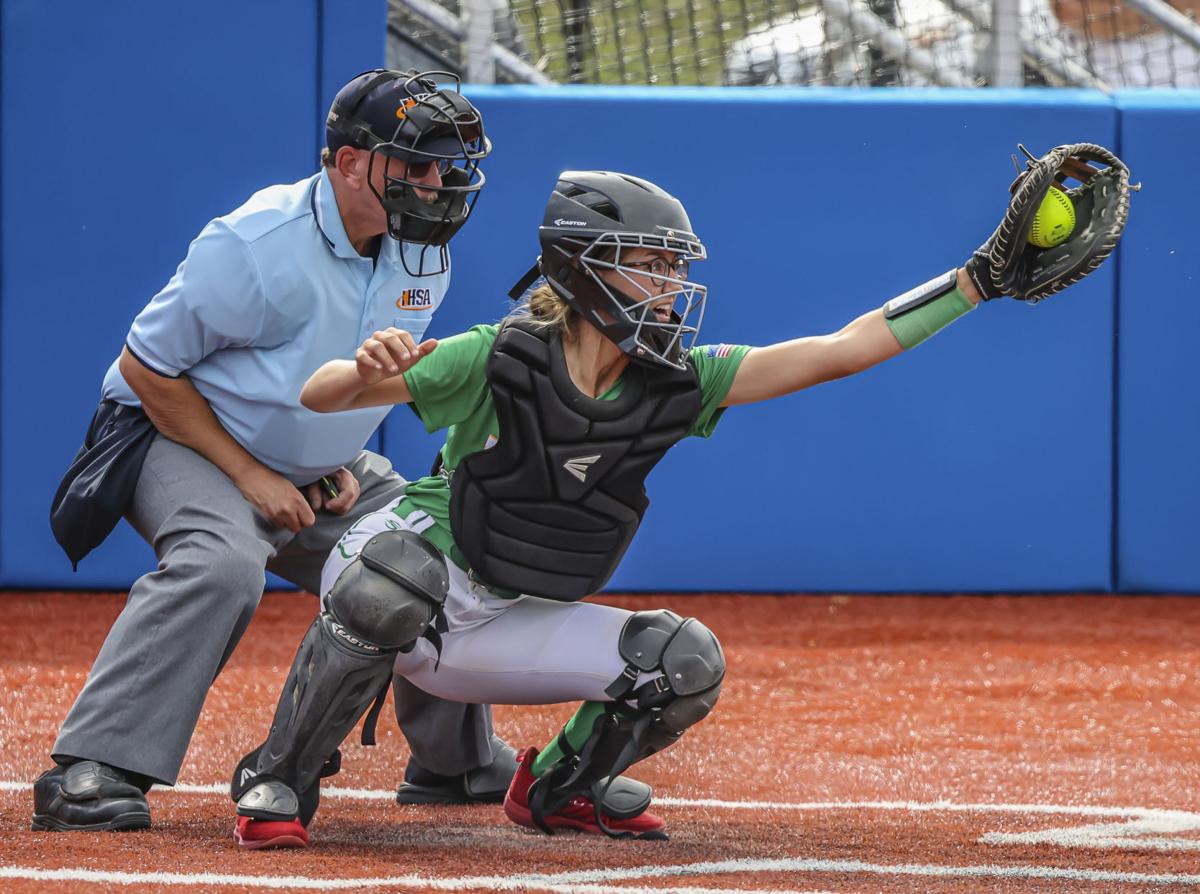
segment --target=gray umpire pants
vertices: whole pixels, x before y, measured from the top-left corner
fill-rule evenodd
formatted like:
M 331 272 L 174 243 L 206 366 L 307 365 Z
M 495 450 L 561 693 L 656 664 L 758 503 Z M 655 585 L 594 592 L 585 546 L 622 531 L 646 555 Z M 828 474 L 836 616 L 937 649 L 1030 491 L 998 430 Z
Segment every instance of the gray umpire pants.
M 296 534 L 271 524 L 252 507 L 226 475 L 194 451 L 159 435 L 150 447 L 127 518 L 154 549 L 160 564 L 134 584 L 94 663 L 86 683 L 65 720 L 52 754 L 55 758 L 92 759 L 174 785 L 210 685 L 232 653 L 258 607 L 264 587 L 264 568 L 313 593 L 319 592 L 321 570 L 330 551 L 350 524 L 398 497 L 406 483 L 383 457 L 364 450 L 349 467 L 361 484 L 361 497 L 344 517 L 318 511 L 316 524 Z M 439 700 L 396 677 L 397 716 L 417 763 L 434 772 L 453 776 L 493 762 L 490 707 Z M 270 713 L 253 713 L 239 719 L 256 734 L 253 744 L 264 738 L 270 726 Z M 241 755 L 229 754 L 230 769 Z

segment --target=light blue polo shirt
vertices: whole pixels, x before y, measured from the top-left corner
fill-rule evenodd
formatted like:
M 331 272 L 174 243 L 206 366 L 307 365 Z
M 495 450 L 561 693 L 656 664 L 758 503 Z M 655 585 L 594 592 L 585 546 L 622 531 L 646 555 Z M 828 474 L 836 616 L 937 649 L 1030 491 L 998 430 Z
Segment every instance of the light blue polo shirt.
M 352 359 L 358 346 L 375 330 L 393 326 L 408 330 L 419 341 L 448 289 L 449 272 L 417 278 L 406 274 L 400 256 L 401 244 L 384 235 L 377 262 L 360 256 L 348 241 L 326 171 L 294 184 L 273 186 L 256 193 L 242 207 L 209 223 L 191 244 L 187 256 L 168 283 L 135 318 L 125 344 L 146 367 L 167 378 L 186 374 L 228 432 L 259 461 L 302 486 L 353 460 L 391 408 L 385 407 L 321 415 L 299 405 L 299 392 L 310 375 L 330 358 Z M 103 397 L 129 405 L 140 403 L 113 362 L 104 380 Z M 422 245 L 403 244 L 410 269 L 418 269 Z

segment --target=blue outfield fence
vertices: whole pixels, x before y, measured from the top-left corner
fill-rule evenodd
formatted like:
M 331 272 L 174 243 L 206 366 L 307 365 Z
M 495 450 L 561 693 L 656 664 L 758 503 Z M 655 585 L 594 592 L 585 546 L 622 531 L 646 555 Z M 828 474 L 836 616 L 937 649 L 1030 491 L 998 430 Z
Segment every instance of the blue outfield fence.
M 1116 556 L 1122 589 L 1130 591 L 1200 591 L 1200 407 L 1196 395 L 1200 379 L 1200 353 L 1195 345 L 1200 328 L 1200 228 L 1190 215 L 1200 197 L 1200 181 L 1178 169 L 1179 150 L 1200 138 L 1200 94 L 1194 91 L 1126 92 L 1115 98 L 1122 124 L 1122 144 L 1145 188 L 1137 197 L 1119 259 L 1117 383 L 1118 429 L 1116 452 L 1119 468 Z
M 1200 590 L 1200 551 L 1194 549 L 1200 476 L 1191 463 L 1200 423 L 1188 399 L 1196 315 L 1194 224 L 1177 225 L 1195 185 L 1177 172 L 1179 149 L 1200 125 L 1200 94 L 1103 94 L 1078 91 L 919 91 L 476 87 L 471 90 L 496 145 L 477 212 L 455 242 L 453 289 L 429 332 L 441 336 L 505 314 L 507 289 L 533 260 L 542 207 L 558 171 L 567 168 L 616 168 L 654 180 L 683 199 L 711 257 L 692 273 L 711 287 L 701 341 L 758 344 L 829 331 L 962 260 L 994 229 L 1004 206 L 1017 142 L 1038 151 L 1063 142 L 1092 141 L 1118 148 L 1142 182 L 1119 258 L 1070 291 L 1034 308 L 1008 301 L 989 304 L 920 348 L 865 374 L 767 404 L 729 410 L 712 440 L 683 443 L 650 477 L 651 509 L 613 589 L 923 591 Z M 86 428 L 104 370 L 120 348 L 131 318 L 168 278 L 202 225 L 268 183 L 300 179 L 315 169 L 324 109 L 343 80 L 382 61 L 385 3 L 324 2 L 155 7 L 118 3 L 61 14 L 60 4 L 3 3 L 2 327 L 0 347 L 0 583 L 9 587 L 124 587 L 150 567 L 154 556 L 125 525 L 73 575 L 47 527 L 48 499 Z M 385 422 L 381 446 L 404 475 L 424 473 L 439 444 L 402 408 Z M 46 129 L 88 137 L 65 151 L 46 151 Z

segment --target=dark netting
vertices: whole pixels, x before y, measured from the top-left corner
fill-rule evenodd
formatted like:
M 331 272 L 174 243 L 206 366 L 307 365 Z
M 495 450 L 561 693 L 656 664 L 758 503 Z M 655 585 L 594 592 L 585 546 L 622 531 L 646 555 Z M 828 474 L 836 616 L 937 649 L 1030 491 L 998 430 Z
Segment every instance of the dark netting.
M 496 6 L 495 40 L 558 83 L 685 85 L 985 86 L 996 69 L 990 53 L 992 0 L 822 0 L 818 2 L 739 0 L 515 0 Z M 1136 7 L 1106 0 L 1020 0 L 1020 45 L 1010 66 L 1026 86 L 1200 87 L 1200 52 L 1187 35 L 1163 26 Z M 406 3 L 392 0 L 392 46 L 421 44 L 461 68 L 461 50 L 456 40 L 446 40 Z M 1194 28 L 1199 0 L 1150 1 L 1183 14 L 1179 21 Z M 439 6 L 456 15 L 461 12 L 458 2 L 440 0 Z

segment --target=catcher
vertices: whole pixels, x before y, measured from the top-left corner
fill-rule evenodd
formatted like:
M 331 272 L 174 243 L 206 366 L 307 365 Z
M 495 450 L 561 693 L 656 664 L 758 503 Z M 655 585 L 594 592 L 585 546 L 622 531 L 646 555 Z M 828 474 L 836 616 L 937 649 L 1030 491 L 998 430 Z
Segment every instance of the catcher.
M 707 290 L 690 278 L 690 265 L 706 256 L 681 203 L 650 182 L 613 172 L 566 172 L 557 180 L 540 229 L 541 257 L 512 293 L 517 298 L 540 276 L 544 280 L 501 325 L 481 325 L 439 343 L 390 328 L 363 342 L 354 361 L 330 360 L 306 382 L 300 400 L 321 413 L 407 402 L 431 431 L 448 428 L 440 472 L 411 483 L 402 497 L 349 528 L 323 569 L 321 612 L 300 645 L 266 741 L 242 760 L 233 778 L 237 841 L 245 848 L 304 846 L 318 801 L 319 778 L 337 770 L 339 745 L 396 674 L 432 694 L 449 700 L 518 704 L 582 701 L 571 721 L 540 750 L 527 747 L 503 803 L 515 823 L 550 833 L 561 828 L 639 839 L 666 839 L 663 820 L 649 811 L 650 788 L 619 775 L 636 762 L 662 750 L 711 712 L 719 696 L 726 663 L 717 639 L 700 621 L 664 610 L 635 612 L 582 601 L 608 582 L 648 508 L 643 479 L 674 443 L 689 435 L 709 437 L 727 407 L 773 398 L 866 369 L 915 346 L 983 301 L 1007 295 L 1034 302 L 1085 276 L 1113 250 L 1127 217 L 1130 190 L 1127 167 L 1101 147 L 1083 144 L 1056 148 L 1019 175 L 1004 222 L 962 268 L 945 273 L 853 321 L 837 333 L 761 346 L 694 346 Z M 1063 187 L 1078 212 L 1074 236 L 1050 250 L 1025 242 L 1035 213 L 1051 184 Z

